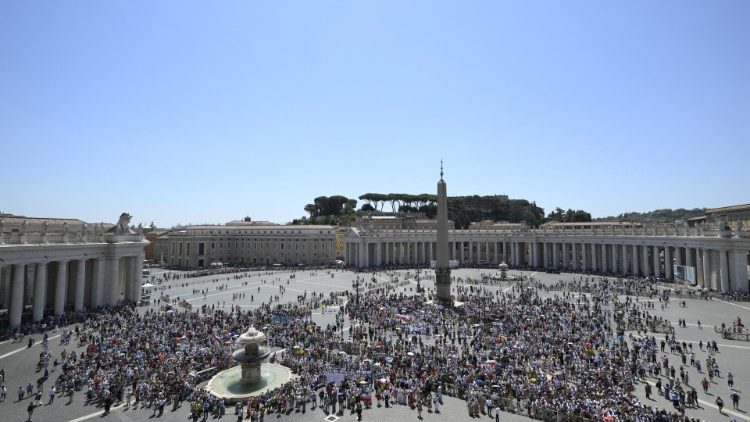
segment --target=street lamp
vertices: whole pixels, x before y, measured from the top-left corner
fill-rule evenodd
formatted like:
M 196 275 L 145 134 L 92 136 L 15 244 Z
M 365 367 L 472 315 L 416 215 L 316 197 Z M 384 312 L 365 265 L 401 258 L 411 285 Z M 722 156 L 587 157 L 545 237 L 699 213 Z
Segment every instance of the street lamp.
M 358 275 L 355 280 L 352 282 L 356 292 L 356 304 L 359 305 L 359 292 L 360 280 Z

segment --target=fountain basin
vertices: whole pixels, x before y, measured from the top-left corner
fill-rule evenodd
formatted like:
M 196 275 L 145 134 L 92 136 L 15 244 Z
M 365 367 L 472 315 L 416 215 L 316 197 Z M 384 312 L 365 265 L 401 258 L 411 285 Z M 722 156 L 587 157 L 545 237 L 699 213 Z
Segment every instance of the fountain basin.
M 254 354 L 247 354 L 246 350 L 242 349 L 237 350 L 232 353 L 232 356 L 235 361 L 241 363 L 252 363 L 261 362 L 271 354 L 270 350 L 264 347 L 258 347 Z
M 274 389 L 295 378 L 290 369 L 282 365 L 269 363 L 264 363 L 261 367 L 260 372 L 260 376 L 256 382 L 249 385 L 243 383 L 242 370 L 242 366 L 238 365 L 220 372 L 211 379 L 206 386 L 205 389 L 215 396 L 229 402 L 233 402 L 245 400 L 249 398 L 261 395 L 266 392 Z

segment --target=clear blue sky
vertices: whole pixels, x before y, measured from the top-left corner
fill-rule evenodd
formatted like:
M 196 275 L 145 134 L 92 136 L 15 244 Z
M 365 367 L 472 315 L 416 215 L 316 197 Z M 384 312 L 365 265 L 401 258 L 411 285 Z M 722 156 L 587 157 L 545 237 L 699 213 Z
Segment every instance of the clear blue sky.
M 197 2 L 181 1 L 6 1 L 0 3 L 0 152 L 3 165 L 0 182 L 0 211 L 36 216 L 60 216 L 112 222 L 125 210 L 134 215 L 134 221 L 167 226 L 178 223 L 222 223 L 245 215 L 282 223 L 305 214 L 302 208 L 316 196 L 340 194 L 354 198 L 365 192 L 435 192 L 440 158 L 445 160 L 449 195 L 501 194 L 534 200 L 548 212 L 555 207 L 585 209 L 598 216 L 671 207 L 710 207 L 750 202 L 750 1 L 409 1 L 275 1 Z

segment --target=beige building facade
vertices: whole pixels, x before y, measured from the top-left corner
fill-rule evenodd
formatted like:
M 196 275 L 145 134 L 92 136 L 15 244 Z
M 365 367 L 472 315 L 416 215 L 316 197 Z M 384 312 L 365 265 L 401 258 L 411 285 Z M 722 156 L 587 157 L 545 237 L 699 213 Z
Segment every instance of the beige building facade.
M 157 251 L 160 260 L 170 267 L 184 269 L 196 269 L 209 268 L 218 264 L 234 266 L 301 265 L 324 265 L 332 263 L 335 259 L 335 231 L 333 226 L 301 225 L 276 225 L 266 222 L 259 224 L 246 224 L 242 221 L 235 221 L 222 225 L 206 225 L 190 226 L 182 230 L 170 232 L 157 238 Z

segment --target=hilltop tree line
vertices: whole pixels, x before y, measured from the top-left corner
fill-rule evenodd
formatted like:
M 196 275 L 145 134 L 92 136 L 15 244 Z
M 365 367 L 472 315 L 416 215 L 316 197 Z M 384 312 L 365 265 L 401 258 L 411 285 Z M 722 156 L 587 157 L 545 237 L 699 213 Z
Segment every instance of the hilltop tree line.
M 620 221 L 646 223 L 653 222 L 674 222 L 679 220 L 683 221 L 692 218 L 706 214 L 706 208 L 700 208 L 688 209 L 680 208 L 678 209 L 659 209 L 643 213 L 635 212 L 622 213 L 617 216 L 611 216 L 597 219 L 597 221 Z
M 356 210 L 357 200 L 348 198 L 340 195 L 335 195 L 330 197 L 324 196 L 320 196 L 315 198 L 312 203 L 305 205 L 304 209 L 309 215 L 292 221 L 293 224 L 349 225 L 354 219 Z
M 329 197 L 323 196 L 318 197 L 304 208 L 308 215 L 294 220 L 291 224 L 315 224 L 350 225 L 358 213 L 367 212 L 422 212 L 429 218 L 435 218 L 437 213 L 437 196 L 432 194 L 418 194 L 392 193 L 388 194 L 366 193 L 357 198 L 365 203 L 356 211 L 357 200 L 338 195 Z M 455 224 L 456 228 L 465 229 L 473 222 L 488 220 L 494 221 L 525 222 L 531 226 L 537 226 L 551 220 L 560 221 L 590 221 L 591 215 L 581 210 L 563 211 L 559 208 L 545 218 L 544 210 L 535 203 L 522 199 L 508 199 L 507 196 L 493 195 L 481 196 L 480 195 L 448 197 L 448 216 Z
M 575 210 L 569 209 L 566 211 L 558 207 L 554 211 L 550 212 L 547 218 L 548 221 L 567 222 L 588 222 L 592 221 L 591 214 L 583 210 Z
M 545 216 L 543 208 L 537 206 L 535 202 L 530 202 L 524 199 L 508 199 L 507 196 L 493 195 L 481 196 L 480 195 L 448 197 L 448 216 L 455 224 L 456 228 L 467 229 L 472 222 L 489 221 L 506 221 L 514 223 L 524 222 L 533 227 L 552 221 L 565 222 L 592 222 L 591 214 L 584 210 L 564 209 L 558 207 Z M 358 200 L 339 195 L 329 197 L 321 196 L 314 199 L 313 203 L 308 204 L 303 208 L 309 215 L 295 220 L 291 224 L 350 225 L 358 213 L 369 212 L 422 212 L 429 218 L 435 218 L 437 214 L 437 196 L 433 194 L 377 193 L 367 193 L 358 197 L 364 204 L 357 210 Z M 705 208 L 681 209 L 661 209 L 643 213 L 633 212 L 597 219 L 595 221 L 621 221 L 646 223 L 651 222 L 673 222 L 677 220 L 684 220 L 705 214 Z

